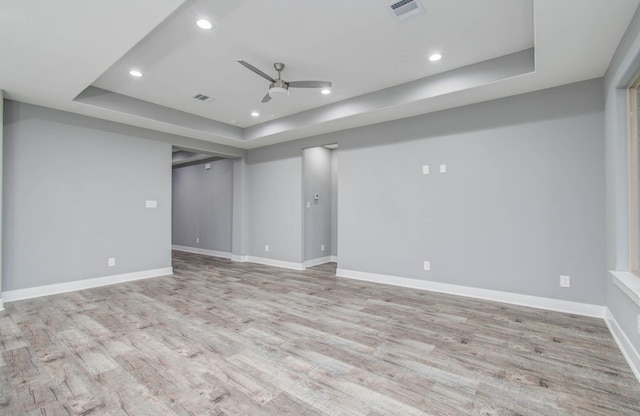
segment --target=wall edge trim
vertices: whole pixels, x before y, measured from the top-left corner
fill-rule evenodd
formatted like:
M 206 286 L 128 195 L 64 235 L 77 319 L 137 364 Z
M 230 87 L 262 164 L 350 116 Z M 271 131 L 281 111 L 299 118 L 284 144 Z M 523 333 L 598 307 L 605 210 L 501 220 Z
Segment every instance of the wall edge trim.
M 310 260 L 304 262 L 304 267 L 307 268 L 327 263 L 332 262 L 332 256 L 324 256 L 326 257 L 322 257 Z
M 605 306 L 527 295 L 488 289 L 483 289 L 445 283 L 379 274 L 338 268 L 335 274 L 339 277 L 354 279 L 402 287 L 424 290 L 504 303 L 578 315 L 605 319 Z
M 218 257 L 228 259 L 232 259 L 232 254 L 228 252 L 219 251 L 187 246 L 176 245 L 172 245 L 172 249 L 174 250 L 191 253 L 196 254 L 200 254 L 214 257 Z
M 607 306 L 606 311 L 605 322 L 613 338 L 638 381 L 640 382 L 640 355 L 626 335 L 618 323 L 610 309 Z
M 250 256 L 246 256 L 247 258 L 246 262 L 250 262 L 264 265 L 278 267 L 295 270 L 305 270 L 304 264 L 286 261 L 258 257 Z
M 161 268 L 101 277 L 80 280 L 55 284 L 2 292 L 2 298 L 5 302 L 10 302 L 46 296 L 71 292 L 122 283 L 151 278 L 169 275 L 173 274 L 173 267 Z

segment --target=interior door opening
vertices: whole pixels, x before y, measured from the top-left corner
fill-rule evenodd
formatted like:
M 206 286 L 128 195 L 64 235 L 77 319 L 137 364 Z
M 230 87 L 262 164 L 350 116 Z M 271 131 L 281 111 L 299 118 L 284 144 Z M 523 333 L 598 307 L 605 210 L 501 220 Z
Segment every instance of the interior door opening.
M 337 189 L 338 183 L 338 156 L 337 143 L 324 146 L 303 149 L 303 239 L 304 261 L 305 268 L 328 263 L 337 263 L 338 251 L 337 230 L 338 226 L 337 219 L 338 195 Z

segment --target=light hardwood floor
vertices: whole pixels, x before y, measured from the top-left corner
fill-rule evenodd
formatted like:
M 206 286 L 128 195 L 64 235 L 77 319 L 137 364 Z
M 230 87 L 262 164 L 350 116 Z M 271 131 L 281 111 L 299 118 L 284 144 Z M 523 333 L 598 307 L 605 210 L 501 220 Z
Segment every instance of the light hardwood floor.
M 175 275 L 7 304 L 0 316 L 0 415 L 11 415 L 425 415 L 640 415 L 640 388 L 602 320 L 336 278 L 330 264 L 299 272 L 174 252 Z

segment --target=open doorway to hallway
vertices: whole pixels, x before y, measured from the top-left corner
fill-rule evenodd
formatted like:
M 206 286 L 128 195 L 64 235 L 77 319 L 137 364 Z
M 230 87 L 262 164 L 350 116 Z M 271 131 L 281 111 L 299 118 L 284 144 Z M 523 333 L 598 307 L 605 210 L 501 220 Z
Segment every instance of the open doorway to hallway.
M 173 152 L 172 173 L 172 249 L 231 259 L 232 245 L 233 191 L 233 160 L 190 150 L 174 148 Z
M 338 195 L 337 191 L 338 181 L 338 154 L 337 143 L 324 146 L 303 149 L 303 238 L 304 266 L 310 267 L 332 263 L 324 267 L 332 267 L 335 274 L 335 267 L 338 259 L 337 220 Z

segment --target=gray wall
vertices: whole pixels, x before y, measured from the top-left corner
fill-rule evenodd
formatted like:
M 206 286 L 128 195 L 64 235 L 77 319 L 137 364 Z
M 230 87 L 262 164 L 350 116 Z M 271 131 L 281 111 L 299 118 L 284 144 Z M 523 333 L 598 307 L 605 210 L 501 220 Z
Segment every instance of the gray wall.
M 627 118 L 627 88 L 640 68 L 640 12 L 636 12 L 605 76 L 606 138 L 606 172 L 607 266 L 608 270 L 629 271 L 630 266 L 629 243 L 628 141 Z M 606 304 L 622 329 L 637 351 L 640 351 L 640 336 L 637 331 L 636 320 L 640 312 L 640 308 L 613 283 L 609 274 L 604 274 L 603 279 L 607 284 L 607 297 Z
M 3 243 L 2 232 L 3 221 L 1 221 L 2 217 L 3 206 L 2 197 L 3 192 L 2 191 L 4 182 L 3 181 L 3 157 L 4 141 L 3 137 L 4 127 L 3 129 L 4 121 L 4 92 L 0 88 L 0 310 L 4 309 L 3 308 L 2 293 L 2 276 L 3 252 L 2 247 Z
M 3 241 L 4 257 L 2 290 L 7 291 L 84 279 L 163 268 L 171 266 L 170 244 L 171 164 L 171 144 L 139 138 L 138 134 L 141 130 L 59 111 L 5 100 L 4 117 L 4 220 Z M 145 209 L 145 200 L 157 200 L 158 209 Z M 116 257 L 116 267 L 107 267 L 108 257 Z
M 303 183 L 304 189 L 303 208 L 304 226 L 303 232 L 304 238 L 304 261 L 326 257 L 331 255 L 331 237 L 332 225 L 331 221 L 332 205 L 331 191 L 332 177 L 331 150 L 323 147 L 315 147 L 303 150 Z M 318 200 L 313 199 L 316 193 L 320 196 Z M 321 249 L 324 244 L 324 250 Z
M 333 149 L 331 152 L 331 256 L 337 257 L 338 253 L 338 243 L 337 245 L 338 237 L 338 149 Z
M 247 157 L 248 189 L 248 199 L 250 206 L 248 215 L 249 225 L 249 255 L 259 257 L 301 264 L 303 255 L 302 242 L 302 149 L 297 142 L 290 145 L 265 147 L 249 151 Z M 265 252 L 265 245 L 270 245 L 270 252 Z
M 249 151 L 252 255 L 266 256 L 261 245 L 267 241 L 278 250 L 266 257 L 300 262 L 301 149 L 331 143 L 339 143 L 340 169 L 338 182 L 339 268 L 427 280 L 596 304 L 605 303 L 604 213 L 603 106 L 602 79 L 576 84 L 396 121 L 334 133 Z M 572 289 L 561 289 L 558 284 L 561 273 L 572 276 Z M 432 272 L 423 271 L 424 260 L 432 261 Z M 437 174 L 439 164 L 447 164 L 447 174 Z M 430 164 L 432 174 L 422 175 L 423 164 Z
M 233 160 L 219 160 L 210 163 L 211 170 L 205 170 L 205 164 L 201 164 L 173 169 L 172 206 L 172 239 L 173 244 L 228 253 L 232 252 L 232 214 L 233 192 Z

